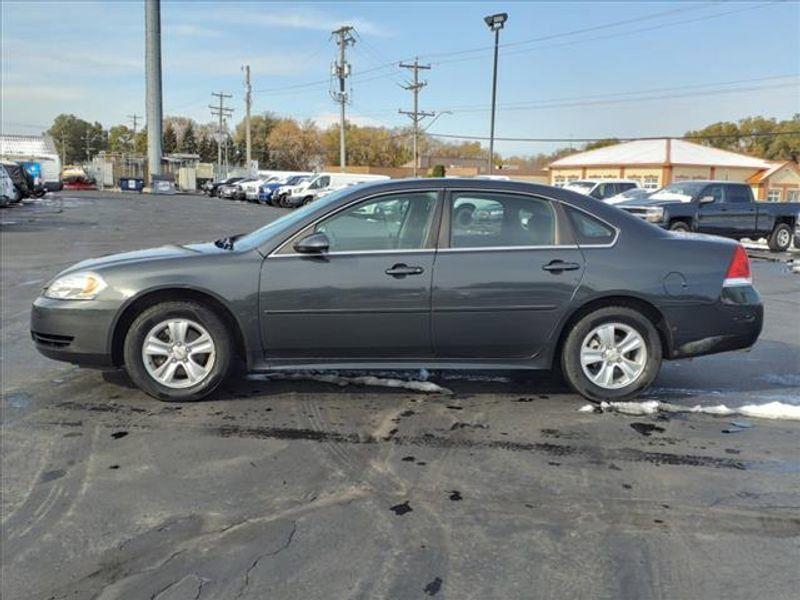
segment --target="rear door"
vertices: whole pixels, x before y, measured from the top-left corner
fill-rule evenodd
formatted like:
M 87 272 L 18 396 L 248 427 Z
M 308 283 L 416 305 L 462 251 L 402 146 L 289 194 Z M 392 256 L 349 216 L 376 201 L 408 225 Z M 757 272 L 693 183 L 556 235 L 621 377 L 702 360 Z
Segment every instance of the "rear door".
M 584 267 L 583 256 L 569 235 L 561 210 L 554 202 L 532 195 L 495 191 L 452 190 L 447 194 L 433 279 L 432 306 L 433 342 L 436 356 L 444 358 L 508 359 L 533 357 L 542 351 L 561 316 L 566 310 L 581 279 Z
M 747 186 L 743 185 L 727 185 L 725 192 L 725 205 L 727 209 L 727 217 L 732 228 L 732 234 L 738 237 L 744 237 L 752 234 L 756 229 L 756 222 L 757 214 L 756 207 L 752 199 L 752 194 Z

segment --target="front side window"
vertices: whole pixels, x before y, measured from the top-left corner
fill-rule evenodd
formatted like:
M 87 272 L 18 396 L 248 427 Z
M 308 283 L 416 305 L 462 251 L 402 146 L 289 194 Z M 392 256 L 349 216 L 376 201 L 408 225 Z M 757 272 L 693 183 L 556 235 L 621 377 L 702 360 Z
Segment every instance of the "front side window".
M 330 243 L 329 252 L 373 251 L 390 250 L 411 250 L 424 248 L 431 230 L 437 197 L 437 191 L 415 191 L 388 195 L 363 202 L 342 211 L 320 223 L 315 231 L 327 234 Z
M 710 196 L 714 198 L 714 203 L 719 203 L 724 202 L 724 190 L 723 186 L 719 185 L 713 185 L 706 188 L 702 193 L 702 197 Z
M 451 226 L 450 247 L 457 248 L 517 247 L 524 246 L 549 246 L 555 243 L 556 220 L 552 205 L 547 200 L 512 194 L 467 192 L 453 193 L 451 200 Z

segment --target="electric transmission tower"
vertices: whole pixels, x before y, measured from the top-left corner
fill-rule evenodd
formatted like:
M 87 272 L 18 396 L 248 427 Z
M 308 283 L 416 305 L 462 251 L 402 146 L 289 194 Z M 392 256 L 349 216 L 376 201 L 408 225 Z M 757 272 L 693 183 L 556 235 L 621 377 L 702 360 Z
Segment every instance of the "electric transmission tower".
M 419 111 L 418 99 L 419 91 L 427 85 L 427 81 L 420 81 L 419 76 L 419 70 L 429 70 L 432 66 L 419 64 L 418 58 L 415 58 L 414 63 L 400 63 L 399 67 L 411 70 L 413 73 L 413 79 L 402 88 L 406 90 L 411 91 L 413 95 L 413 110 L 409 111 L 399 110 L 398 113 L 407 115 L 411 118 L 413 126 L 413 176 L 417 178 L 418 172 L 418 164 L 419 162 L 418 151 L 419 124 L 424 118 L 436 116 L 434 112 Z
M 331 95 L 335 101 L 340 104 L 340 170 L 344 172 L 346 165 L 346 149 L 345 140 L 346 112 L 345 108 L 350 96 L 346 90 L 346 80 L 349 76 L 351 72 L 350 64 L 346 61 L 346 50 L 347 46 L 355 44 L 354 28 L 350 26 L 344 26 L 332 32 L 332 35 L 336 40 L 339 50 L 338 58 L 332 67 L 332 74 L 338 81 L 338 88 L 331 91 Z

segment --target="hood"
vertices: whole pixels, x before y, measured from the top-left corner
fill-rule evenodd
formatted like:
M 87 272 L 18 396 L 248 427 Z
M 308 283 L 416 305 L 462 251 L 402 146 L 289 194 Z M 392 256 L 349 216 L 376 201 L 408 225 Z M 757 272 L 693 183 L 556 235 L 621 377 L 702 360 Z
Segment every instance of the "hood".
M 181 245 L 171 245 L 108 255 L 101 257 L 82 261 L 64 270 L 61 274 L 83 270 L 95 270 L 136 263 L 195 256 L 206 256 L 210 254 L 222 254 L 230 251 L 218 247 L 212 242 Z
M 617 203 L 616 202 L 615 206 L 622 209 L 636 207 L 649 207 L 664 206 L 674 204 L 686 204 L 686 202 L 682 202 L 678 200 L 644 198 L 646 199 L 635 199 Z

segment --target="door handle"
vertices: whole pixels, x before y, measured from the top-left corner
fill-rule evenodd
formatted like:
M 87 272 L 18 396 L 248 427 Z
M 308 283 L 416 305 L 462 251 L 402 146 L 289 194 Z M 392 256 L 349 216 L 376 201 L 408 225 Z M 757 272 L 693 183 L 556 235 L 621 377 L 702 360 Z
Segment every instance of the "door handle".
M 386 269 L 385 274 L 395 277 L 403 277 L 409 275 L 418 275 L 423 273 L 424 269 L 419 266 L 409 266 L 405 264 L 400 263 L 395 265 L 390 268 Z
M 542 266 L 543 270 L 553 273 L 559 273 L 563 271 L 569 271 L 576 270 L 580 269 L 580 264 L 572 262 L 567 262 L 560 260 L 554 260 L 549 263 Z

